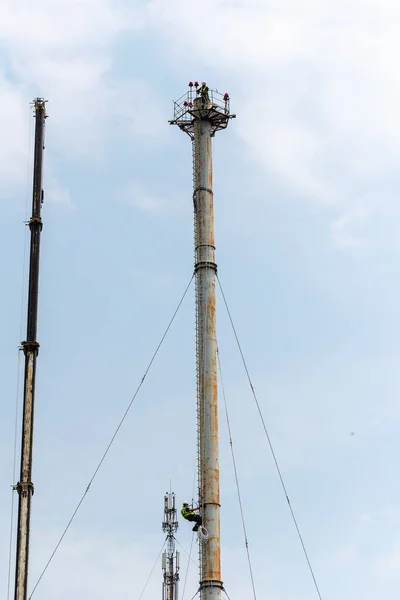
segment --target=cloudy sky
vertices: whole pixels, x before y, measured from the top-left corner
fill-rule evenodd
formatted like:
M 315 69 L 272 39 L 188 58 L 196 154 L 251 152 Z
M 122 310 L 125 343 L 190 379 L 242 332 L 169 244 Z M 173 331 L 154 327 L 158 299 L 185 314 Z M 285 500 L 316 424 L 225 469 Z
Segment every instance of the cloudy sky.
M 0 228 L 2 417 L 0 423 L 0 596 L 6 599 L 12 482 L 16 401 L 23 360 L 18 360 L 18 345 L 25 335 L 27 221 L 30 217 L 33 120 L 29 102 L 37 95 L 49 99 L 46 136 L 38 362 L 30 589 L 36 582 L 144 372 L 193 271 L 190 138 L 168 125 L 175 99 L 186 91 L 188 81 L 206 79 L 210 86 L 230 93 L 237 118 L 214 142 L 216 238 L 219 273 L 291 499 L 324 600 L 371 600 L 398 595 L 400 583 L 400 486 L 397 474 L 400 416 L 398 239 L 400 136 L 400 6 L 393 0 L 205 0 L 195 3 L 184 0 L 3 0 L 0 6 Z M 125 423 L 65 539 L 33 597 L 42 600 L 112 599 L 121 596 L 138 600 L 164 539 L 161 529 L 163 496 L 171 481 L 179 502 L 192 496 L 195 453 L 194 295 L 192 287 Z M 222 302 L 219 297 L 218 339 L 258 599 L 308 600 L 318 598 L 293 525 Z M 230 599 L 252 598 L 224 413 L 220 419 L 223 579 Z M 179 533 L 183 581 L 191 539 L 190 526 L 182 522 Z M 143 599 L 160 598 L 161 566 L 157 565 Z M 190 600 L 197 588 L 195 565 L 191 564 L 184 600 Z

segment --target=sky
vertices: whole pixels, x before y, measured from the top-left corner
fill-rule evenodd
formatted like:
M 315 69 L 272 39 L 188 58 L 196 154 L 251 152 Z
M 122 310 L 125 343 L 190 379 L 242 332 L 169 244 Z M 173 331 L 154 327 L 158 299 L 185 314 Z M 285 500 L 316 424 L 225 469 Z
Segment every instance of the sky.
M 323 600 L 369 600 L 398 594 L 400 586 L 400 484 L 397 475 L 400 417 L 399 332 L 399 245 L 400 77 L 400 6 L 393 0 L 245 0 L 132 0 L 3 0 L 0 6 L 0 278 L 2 415 L 0 422 L 0 597 L 7 598 L 11 518 L 12 486 L 19 478 L 13 467 L 16 412 L 20 423 L 23 360 L 17 348 L 25 336 L 28 227 L 31 205 L 33 118 L 30 103 L 36 95 L 48 99 L 47 110 L 38 338 L 41 347 L 37 367 L 31 547 L 29 586 L 32 590 L 135 391 L 193 272 L 193 239 L 191 150 L 189 138 L 167 122 L 190 80 L 206 80 L 211 88 L 229 92 L 236 117 L 214 140 L 214 193 L 219 276 Z M 164 540 L 161 528 L 164 493 L 172 487 L 179 503 L 192 498 L 196 448 L 194 333 L 194 291 L 192 286 L 127 418 L 67 534 L 33 596 L 34 600 L 111 599 L 119 595 L 138 600 Z M 286 502 L 220 294 L 218 298 L 218 342 L 257 597 L 270 600 L 318 599 Z M 220 430 L 222 577 L 230 599 L 253 598 L 221 393 Z M 181 553 L 181 597 L 192 537 L 190 526 L 182 522 L 177 536 Z M 161 597 L 161 564 L 157 563 L 142 600 Z M 191 561 L 183 600 L 190 600 L 197 590 L 197 569 Z

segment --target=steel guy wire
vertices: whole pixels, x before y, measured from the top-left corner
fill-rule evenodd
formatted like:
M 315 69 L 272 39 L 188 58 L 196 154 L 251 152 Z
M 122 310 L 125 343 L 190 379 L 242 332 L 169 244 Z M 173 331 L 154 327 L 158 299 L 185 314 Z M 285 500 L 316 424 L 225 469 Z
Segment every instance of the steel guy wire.
M 225 589 L 224 587 L 223 590 L 223 591 L 226 596 L 228 599 L 229 600 L 231 600 L 228 594 Z
M 235 455 L 233 445 L 232 434 L 231 430 L 227 404 L 225 390 L 223 381 L 220 357 L 219 349 L 217 344 L 217 357 L 220 376 L 221 387 L 224 403 L 229 439 L 229 440 L 236 484 L 239 505 L 241 516 L 243 530 L 248 563 L 254 598 L 256 600 L 256 592 L 251 561 L 249 547 L 242 503 L 238 476 Z
M 184 600 L 185 593 L 188 575 L 190 564 L 191 557 L 193 545 L 194 537 L 195 535 L 193 531 L 191 542 L 190 549 L 187 566 L 185 576 L 184 583 L 181 600 Z
M 48 568 L 76 515 L 86 496 L 89 491 L 90 487 L 102 465 L 107 455 L 129 412 L 131 407 L 135 400 L 156 357 L 167 335 L 184 300 L 195 275 L 193 274 L 170 320 L 166 329 L 163 334 L 161 339 L 154 352 L 141 380 L 136 389 L 133 396 L 128 405 L 98 464 L 90 480 L 63 532 L 38 579 L 29 597 L 31 599 L 40 582 Z
M 198 565 L 194 560 L 195 559 L 191 558 L 189 553 L 185 548 L 174 535 L 173 537 L 176 542 L 184 551 L 189 557 L 190 559 L 196 567 L 197 569 Z
M 309 570 L 319 599 L 322 600 L 322 598 L 309 557 L 295 514 L 290 502 L 287 490 L 279 464 L 261 409 L 248 369 L 247 365 L 232 317 L 219 277 L 216 275 L 222 296 L 232 328 L 247 377 L 263 427 L 274 462 L 280 481 L 292 518 Z
M 186 587 L 188 574 L 189 570 L 192 551 L 194 538 L 194 533 L 193 531 L 192 536 L 190 550 L 189 555 L 188 562 L 186 570 L 184 583 L 182 595 L 181 600 L 184 600 L 184 598 Z M 192 499 L 192 504 L 194 499 L 196 480 L 197 464 L 197 453 L 196 451 L 196 456 L 194 472 L 193 480 Z
M 141 600 L 153 573 L 156 566 L 159 560 L 161 554 L 163 550 L 167 540 L 167 537 L 164 541 L 162 546 L 159 552 L 151 570 L 143 589 L 140 595 L 138 600 Z

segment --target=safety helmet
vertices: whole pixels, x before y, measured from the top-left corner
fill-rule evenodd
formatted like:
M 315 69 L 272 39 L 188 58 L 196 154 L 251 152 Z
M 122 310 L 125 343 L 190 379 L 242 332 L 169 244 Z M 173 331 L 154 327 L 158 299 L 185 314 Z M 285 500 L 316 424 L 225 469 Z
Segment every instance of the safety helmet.
M 204 80 L 202 83 L 202 86 L 206 86 L 206 82 Z
M 189 504 L 186 500 L 185 502 L 184 500 L 183 505 L 188 505 Z

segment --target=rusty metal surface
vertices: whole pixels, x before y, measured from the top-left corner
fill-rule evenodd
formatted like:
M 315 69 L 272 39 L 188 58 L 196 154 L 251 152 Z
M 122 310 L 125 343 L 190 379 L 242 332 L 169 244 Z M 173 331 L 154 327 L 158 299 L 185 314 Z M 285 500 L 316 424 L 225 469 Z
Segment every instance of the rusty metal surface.
M 199 448 L 200 472 L 199 492 L 204 526 L 208 529 L 208 542 L 201 545 L 201 580 L 202 598 L 206 596 L 206 590 L 210 591 L 212 600 L 220 598 L 220 588 L 208 587 L 209 583 L 221 580 L 220 551 L 220 507 L 219 484 L 218 415 L 216 321 L 216 275 L 214 229 L 214 216 L 212 186 L 212 123 L 207 119 L 200 118 L 194 121 L 195 168 L 195 187 L 194 191 L 196 231 L 195 240 L 195 254 L 197 287 L 197 334 L 198 360 Z
M 26 363 L 25 371 L 24 394 L 24 404 L 22 450 L 21 469 L 20 480 L 16 486 L 19 496 L 20 507 L 18 520 L 17 561 L 16 575 L 15 598 L 19 600 L 26 598 L 27 592 L 27 580 L 29 545 L 29 519 L 31 499 L 33 492 L 33 486 L 31 482 L 31 454 L 33 431 L 33 413 L 34 391 L 35 369 L 35 356 L 33 352 L 28 352 L 25 359 Z
M 200 577 L 200 600 L 220 600 L 222 593 L 220 549 L 220 501 L 219 478 L 218 417 L 217 362 L 216 325 L 216 276 L 217 266 L 215 260 L 213 187 L 212 168 L 212 139 L 216 132 L 226 128 L 230 120 L 236 116 L 230 113 L 230 101 L 229 94 L 221 94 L 211 89 L 208 96 L 199 94 L 198 83 L 189 82 L 189 91 L 174 103 L 174 119 L 168 122 L 177 126 L 192 139 L 194 226 L 196 290 L 196 357 L 197 379 L 198 487 L 198 498 L 204 525 L 208 533 L 208 539 L 200 538 L 199 553 Z

